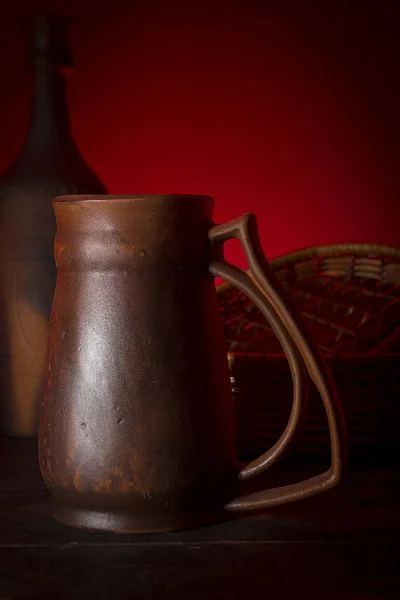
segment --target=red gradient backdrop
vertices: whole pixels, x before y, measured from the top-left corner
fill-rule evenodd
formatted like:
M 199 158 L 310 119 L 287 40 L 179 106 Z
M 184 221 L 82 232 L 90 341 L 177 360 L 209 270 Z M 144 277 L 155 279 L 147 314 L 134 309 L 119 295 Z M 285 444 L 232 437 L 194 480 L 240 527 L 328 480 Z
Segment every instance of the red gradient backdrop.
M 358 3 L 340 2 L 220 2 L 208 0 L 191 2 L 157 1 L 84 3 L 78 0 L 46 2 L 16 0 L 3 11 L 0 29 L 0 172 L 9 164 L 23 140 L 29 117 L 30 82 L 24 54 L 24 40 L 19 21 L 22 15 L 52 11 L 77 17 L 72 36 L 77 67 L 70 80 L 70 107 L 74 133 L 83 155 L 102 178 L 111 193 L 207 193 L 216 197 L 216 221 L 228 220 L 248 210 L 257 213 L 264 248 L 270 258 L 308 245 L 345 241 L 365 241 L 400 244 L 399 155 L 399 40 L 395 2 Z M 228 257 L 244 264 L 238 247 L 228 249 Z

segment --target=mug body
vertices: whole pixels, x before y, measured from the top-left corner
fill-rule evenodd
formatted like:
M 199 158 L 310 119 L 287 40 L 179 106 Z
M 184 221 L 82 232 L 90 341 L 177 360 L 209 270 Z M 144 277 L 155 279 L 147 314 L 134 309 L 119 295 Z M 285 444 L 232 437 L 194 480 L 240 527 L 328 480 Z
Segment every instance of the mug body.
M 39 449 L 41 471 L 52 496 L 54 516 L 65 523 L 79 527 L 120 532 L 164 531 L 193 527 L 224 518 L 224 505 L 236 494 L 237 476 L 233 410 L 226 349 L 213 278 L 209 272 L 211 253 L 208 231 L 212 225 L 213 199 L 206 196 L 174 196 L 64 196 L 53 201 L 57 224 L 55 251 L 58 273 L 50 323 L 40 420 Z

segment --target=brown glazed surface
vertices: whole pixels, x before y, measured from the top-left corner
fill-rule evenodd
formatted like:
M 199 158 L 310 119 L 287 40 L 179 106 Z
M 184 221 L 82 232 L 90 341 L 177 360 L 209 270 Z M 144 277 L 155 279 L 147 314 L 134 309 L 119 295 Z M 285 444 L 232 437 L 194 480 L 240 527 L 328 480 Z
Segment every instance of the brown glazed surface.
M 84 526 L 120 530 L 162 530 L 186 527 L 221 518 L 224 503 L 232 496 L 236 465 L 231 395 L 225 345 L 212 276 L 207 272 L 212 252 L 207 235 L 211 225 L 213 202 L 211 198 L 114 198 L 106 201 L 63 197 L 54 203 L 57 225 L 55 248 L 58 276 L 51 321 L 41 420 L 40 462 L 43 475 L 54 496 L 54 512 L 63 520 Z
M 261 264 L 254 218 L 248 215 L 229 224 L 212 227 L 213 198 L 203 196 L 63 196 L 54 202 L 57 225 L 55 248 L 58 275 L 51 316 L 40 423 L 40 469 L 53 497 L 53 515 L 63 522 L 80 527 L 117 531 L 163 531 L 193 527 L 224 518 L 227 510 L 248 510 L 296 500 L 331 487 L 339 481 L 345 452 L 344 430 L 339 403 L 328 371 L 297 319 L 279 294 L 269 290 L 270 281 L 267 262 Z M 294 402 L 291 418 L 278 444 L 238 474 L 235 447 L 232 402 L 226 348 L 212 274 L 225 271 L 226 278 L 237 281 L 261 307 L 272 324 L 288 356 L 294 381 Z M 331 470 L 311 480 L 237 499 L 238 479 L 253 476 L 277 460 L 296 436 L 306 408 L 303 358 L 320 391 L 328 414 L 333 454 Z M 239 237 L 254 270 L 254 277 L 224 262 L 220 244 L 230 237 Z

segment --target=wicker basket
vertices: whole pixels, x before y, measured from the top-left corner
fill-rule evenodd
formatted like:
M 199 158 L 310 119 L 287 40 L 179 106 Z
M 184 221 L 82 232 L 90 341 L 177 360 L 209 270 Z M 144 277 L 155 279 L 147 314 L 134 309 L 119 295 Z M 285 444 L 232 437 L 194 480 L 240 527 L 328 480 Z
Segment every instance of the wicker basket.
M 272 267 L 302 313 L 314 337 L 327 357 L 341 396 L 348 424 L 350 451 L 354 454 L 389 450 L 400 445 L 400 249 L 384 246 L 361 244 L 341 245 L 312 248 L 284 256 L 271 262 Z M 275 336 L 258 309 L 243 293 L 225 282 L 218 287 L 219 302 L 227 342 L 237 425 L 239 457 L 246 461 L 258 455 L 275 442 L 285 427 L 291 407 L 292 386 L 289 368 Z M 323 455 L 329 453 L 329 435 L 324 410 L 316 392 L 311 390 L 308 421 L 304 433 L 293 449 L 295 453 Z

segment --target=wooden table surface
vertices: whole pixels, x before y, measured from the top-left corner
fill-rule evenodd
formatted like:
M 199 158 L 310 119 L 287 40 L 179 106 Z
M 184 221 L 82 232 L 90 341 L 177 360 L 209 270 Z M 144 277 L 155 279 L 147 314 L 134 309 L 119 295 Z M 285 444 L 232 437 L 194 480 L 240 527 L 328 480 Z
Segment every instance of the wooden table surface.
M 188 600 L 241 599 L 396 600 L 400 600 L 400 476 L 396 464 L 384 466 L 377 464 L 351 467 L 346 480 L 341 486 L 322 495 L 291 505 L 193 531 L 156 535 L 117 535 L 85 532 L 64 526 L 51 518 L 48 494 L 39 474 L 34 441 L 3 441 L 0 448 L 0 600 L 44 598 L 97 600 L 110 599 L 183 599 Z M 267 485 L 288 482 L 316 472 L 321 466 L 285 460 L 262 480 Z

